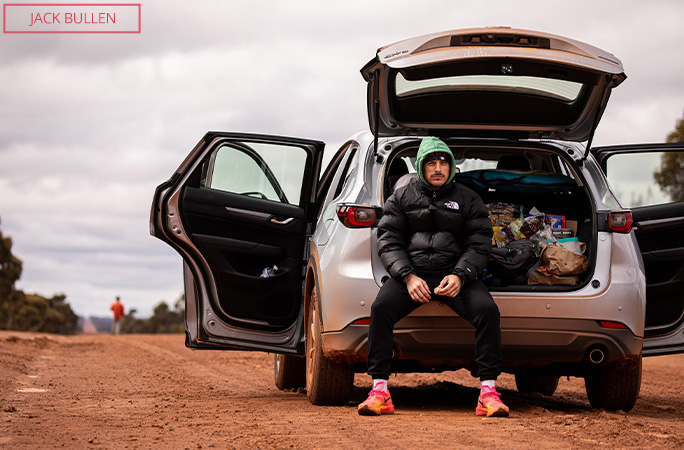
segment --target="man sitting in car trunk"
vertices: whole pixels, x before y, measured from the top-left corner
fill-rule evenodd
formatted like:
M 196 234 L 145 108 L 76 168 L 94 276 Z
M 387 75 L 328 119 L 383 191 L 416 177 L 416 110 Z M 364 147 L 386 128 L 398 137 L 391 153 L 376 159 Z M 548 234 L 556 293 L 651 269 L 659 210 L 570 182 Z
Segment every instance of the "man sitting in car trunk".
M 478 195 L 469 189 L 453 181 L 456 170 L 453 154 L 445 142 L 433 137 L 427 137 L 422 140 L 417 154 L 416 167 L 418 179 L 395 191 L 386 201 L 382 217 L 378 225 L 378 243 L 380 260 L 391 277 L 383 284 L 372 306 L 369 328 L 368 374 L 373 378 L 373 387 L 367 400 L 357 406 L 360 415 L 377 415 L 394 413 L 394 407 L 387 386 L 391 370 L 394 325 L 422 304 L 432 300 L 440 300 L 475 327 L 477 372 L 482 384 L 475 414 L 486 416 L 509 416 L 508 407 L 502 403 L 495 388 L 495 381 L 500 373 L 501 355 L 500 317 L 498 308 L 488 290 L 478 278 L 486 266 L 491 247 L 492 231 L 487 209 Z

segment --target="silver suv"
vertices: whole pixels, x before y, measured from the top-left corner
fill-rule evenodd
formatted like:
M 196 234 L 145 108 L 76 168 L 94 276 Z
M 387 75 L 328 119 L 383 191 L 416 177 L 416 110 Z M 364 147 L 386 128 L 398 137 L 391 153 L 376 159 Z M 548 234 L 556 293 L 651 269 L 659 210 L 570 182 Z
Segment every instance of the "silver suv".
M 642 356 L 684 351 L 684 204 L 671 197 L 662 204 L 628 209 L 617 198 L 603 174 L 608 171 L 619 182 L 634 155 L 679 155 L 683 149 L 671 145 L 629 146 L 587 150 L 611 91 L 626 79 L 620 60 L 588 44 L 548 34 L 504 27 L 449 31 L 410 39 L 381 48 L 361 72 L 368 86 L 369 130 L 353 135 L 336 153 L 321 176 L 324 142 L 272 136 L 208 132 L 168 181 L 156 188 L 150 220 L 151 232 L 183 256 L 186 303 L 186 345 L 190 348 L 256 350 L 275 353 L 275 382 L 280 389 L 304 386 L 313 404 L 345 404 L 350 398 L 355 373 L 366 370 L 368 320 L 372 301 L 388 275 L 377 258 L 376 227 L 384 203 L 395 187 L 414 175 L 413 163 L 421 138 L 430 134 L 444 139 L 458 160 L 458 180 L 476 190 L 492 209 L 493 226 L 498 226 L 496 208 L 504 205 L 523 217 L 537 212 L 559 224 L 552 240 L 562 235 L 581 244 L 588 265 L 569 282 L 528 283 L 536 263 L 516 274 L 493 261 L 483 275 L 501 312 L 503 370 L 514 374 L 518 390 L 553 395 L 560 376 L 584 377 L 590 404 L 611 410 L 632 408 L 640 390 Z M 474 334 L 469 324 L 439 302 L 426 303 L 395 326 L 393 372 L 431 372 L 474 368 Z M 501 248 L 509 250 L 510 236 L 502 234 Z

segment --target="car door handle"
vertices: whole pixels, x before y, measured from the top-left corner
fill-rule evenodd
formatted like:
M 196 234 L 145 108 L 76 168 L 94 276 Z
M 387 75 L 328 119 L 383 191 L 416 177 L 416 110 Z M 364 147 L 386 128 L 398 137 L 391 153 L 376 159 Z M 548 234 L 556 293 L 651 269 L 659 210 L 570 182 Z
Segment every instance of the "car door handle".
M 234 214 L 238 214 L 249 217 L 257 219 L 265 219 L 275 224 L 280 225 L 286 225 L 290 223 L 294 220 L 294 217 L 290 217 L 283 220 L 280 219 L 276 216 L 271 214 L 253 211 L 228 207 L 224 207 L 227 211 Z
M 255 211 L 248 210 L 229 207 L 224 208 L 230 213 L 237 214 L 253 218 L 260 219 L 264 219 L 268 220 L 269 217 L 273 217 L 269 214 Z
M 684 221 L 684 217 L 672 217 L 668 218 L 642 221 L 638 222 L 638 225 L 644 228 L 648 228 L 652 227 L 668 225 Z
M 294 220 L 294 218 L 292 217 L 286 218 L 288 219 L 282 220 L 279 219 L 275 216 L 273 216 L 270 220 L 272 223 L 280 225 L 284 225 L 288 224 Z

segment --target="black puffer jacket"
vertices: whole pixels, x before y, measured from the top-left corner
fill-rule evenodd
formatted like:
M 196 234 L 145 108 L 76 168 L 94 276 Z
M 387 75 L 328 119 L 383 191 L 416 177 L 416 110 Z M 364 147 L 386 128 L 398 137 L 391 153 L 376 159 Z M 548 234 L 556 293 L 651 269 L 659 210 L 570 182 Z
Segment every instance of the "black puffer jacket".
M 478 195 L 468 188 L 453 181 L 436 190 L 419 180 L 414 181 L 396 191 L 386 201 L 382 217 L 378 225 L 378 235 L 379 257 L 391 277 L 402 279 L 409 273 L 436 272 L 452 273 L 460 276 L 464 283 L 474 281 L 485 268 L 490 253 L 493 233 L 486 206 Z

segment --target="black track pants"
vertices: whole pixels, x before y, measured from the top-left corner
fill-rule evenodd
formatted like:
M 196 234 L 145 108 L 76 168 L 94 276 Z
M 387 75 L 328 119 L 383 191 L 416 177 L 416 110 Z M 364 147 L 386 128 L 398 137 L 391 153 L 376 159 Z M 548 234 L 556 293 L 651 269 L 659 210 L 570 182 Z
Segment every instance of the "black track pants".
M 465 285 L 455 298 L 440 296 L 433 293 L 435 287 L 439 285 L 444 275 L 419 275 L 428 283 L 431 293 L 431 300 L 440 300 L 475 327 L 476 347 L 476 362 L 479 368 L 478 375 L 481 380 L 496 379 L 501 372 L 500 367 L 502 359 L 501 348 L 500 317 L 498 308 L 486 287 L 478 280 Z M 369 332 L 368 374 L 374 379 L 388 379 L 391 373 L 391 364 L 393 348 L 393 331 L 395 323 L 423 304 L 411 299 L 404 281 L 389 278 L 381 288 L 371 308 Z

